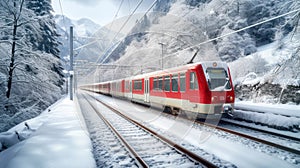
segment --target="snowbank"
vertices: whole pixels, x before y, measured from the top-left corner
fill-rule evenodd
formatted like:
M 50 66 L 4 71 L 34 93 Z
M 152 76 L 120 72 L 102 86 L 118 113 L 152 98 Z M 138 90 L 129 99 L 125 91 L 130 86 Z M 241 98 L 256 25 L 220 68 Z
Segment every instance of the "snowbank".
M 253 103 L 249 102 L 237 101 L 239 102 L 235 102 L 235 105 L 234 118 L 248 121 L 260 124 L 279 129 L 289 130 L 298 132 L 300 128 L 300 106 L 295 105 L 275 104 Z
M 9 143 L 8 148 L 0 153 L 0 168 L 13 168 L 17 167 L 28 168 L 38 168 L 45 167 L 66 168 L 64 167 L 81 168 L 83 167 L 88 168 L 96 167 L 92 152 L 92 148 L 88 133 L 84 124 L 81 119 L 81 115 L 77 110 L 74 102 L 64 98 L 50 108 L 50 111 L 46 110 L 39 116 L 26 122 L 28 126 L 26 127 L 24 122 L 4 133 L 1 133 L 0 136 L 5 143 Z M 17 143 L 16 143 L 16 138 L 21 139 L 26 139 Z M 19 133 L 19 138 L 16 135 L 15 131 Z M 1 147 L 5 144 L 1 142 Z
M 235 108 L 238 109 L 250 111 L 254 111 L 268 113 L 278 114 L 286 116 L 295 117 L 296 117 L 300 118 L 300 106 L 298 105 L 279 104 L 275 104 L 257 103 L 253 103 L 249 101 L 236 101 L 235 104 Z

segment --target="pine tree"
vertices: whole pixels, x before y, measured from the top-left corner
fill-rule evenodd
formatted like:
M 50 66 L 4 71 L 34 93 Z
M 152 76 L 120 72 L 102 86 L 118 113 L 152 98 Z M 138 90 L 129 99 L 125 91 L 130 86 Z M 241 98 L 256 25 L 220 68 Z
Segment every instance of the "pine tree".
M 35 116 L 44 109 L 59 98 L 61 94 L 62 78 L 62 72 L 60 60 L 58 57 L 59 50 L 54 48 L 53 53 L 38 50 L 39 42 L 45 34 L 40 21 L 43 19 L 46 26 L 51 30 L 53 30 L 49 21 L 44 18 L 50 18 L 47 16 L 39 16 L 31 9 L 27 8 L 27 1 L 23 0 L 1 0 L 0 3 L 0 60 L 0 97 L 0 119 L 2 114 L 9 115 L 9 117 L 16 117 L 16 119 L 10 119 L 10 123 L 18 124 L 21 121 Z M 54 43 L 59 44 L 54 37 Z M 55 26 L 54 22 L 51 23 Z
M 53 16 L 51 12 L 53 9 L 51 5 L 51 0 L 32 0 L 26 3 L 27 7 L 27 8 L 31 9 L 38 17 L 39 19 L 38 21 L 40 25 L 40 32 L 42 32 L 38 39 L 32 39 L 32 43 L 34 44 L 34 48 L 40 51 L 51 54 L 55 57 L 60 59 L 59 55 L 59 51 L 58 47 L 62 44 L 58 41 L 59 36 L 56 29 L 56 24 Z M 58 74 L 61 78 L 57 81 L 55 81 L 56 84 L 61 87 L 63 84 L 63 79 L 62 66 L 60 61 L 58 64 L 54 64 L 52 65 L 51 70 Z

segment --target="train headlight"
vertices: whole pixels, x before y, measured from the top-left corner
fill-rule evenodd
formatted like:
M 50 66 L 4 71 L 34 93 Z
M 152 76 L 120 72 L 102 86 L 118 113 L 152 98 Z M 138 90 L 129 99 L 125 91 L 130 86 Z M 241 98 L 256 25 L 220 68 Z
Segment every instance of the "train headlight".
M 216 67 L 217 66 L 217 62 L 213 62 L 213 67 Z
M 215 101 L 215 97 L 212 97 L 211 100 L 211 102 L 214 102 Z
M 229 98 L 230 101 L 233 101 L 233 97 L 231 95 Z

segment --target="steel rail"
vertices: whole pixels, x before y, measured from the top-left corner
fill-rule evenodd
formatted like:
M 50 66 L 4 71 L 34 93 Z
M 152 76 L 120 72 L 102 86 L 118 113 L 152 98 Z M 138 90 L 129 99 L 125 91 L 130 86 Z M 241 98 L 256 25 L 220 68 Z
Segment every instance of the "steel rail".
M 190 151 L 182 146 L 177 144 L 169 139 L 158 133 L 148 128 L 136 121 L 130 118 L 125 115 L 120 111 L 117 109 L 100 100 L 93 97 L 91 98 L 93 98 L 100 103 L 124 118 L 129 121 L 149 132 L 154 136 L 161 140 L 178 151 L 179 152 L 186 155 L 191 159 L 202 164 L 206 167 L 211 168 L 217 168 L 217 166 L 209 161 Z
M 219 126 L 216 125 L 203 122 L 197 120 L 197 121 L 194 122 L 200 125 L 203 125 L 220 130 L 242 137 L 258 142 L 271 146 L 276 148 L 281 149 L 285 151 L 299 155 L 300 155 L 300 151 L 292 148 L 281 145 L 265 140 L 255 137 L 239 132 L 229 129 Z
M 89 104 L 93 109 L 96 113 L 104 122 L 113 132 L 125 146 L 130 152 L 134 157 L 134 159 L 138 162 L 136 163 L 142 167 L 146 168 L 150 167 L 148 165 L 142 158 L 129 144 L 123 137 L 112 125 L 94 106 L 88 99 L 86 96 L 84 96 L 87 101 Z
M 240 124 L 226 120 L 221 120 L 221 122 L 227 123 L 233 125 L 235 125 L 239 127 L 246 128 L 251 130 L 255 130 L 256 131 L 261 132 L 272 135 L 288 139 L 292 140 L 297 141 L 300 143 L 300 138 L 295 137 L 291 136 L 278 133 L 270 131 L 257 128 L 241 124 Z
M 285 146 L 278 144 L 262 139 L 251 136 L 243 133 L 232 130 L 219 126 L 212 124 L 202 122 L 198 120 L 197 120 L 194 122 L 200 125 L 205 125 L 209 127 L 214 128 L 242 137 L 258 142 L 271 146 L 276 148 L 281 149 L 285 151 L 299 155 L 300 155 L 300 150 L 295 149 Z M 121 114 L 119 115 L 123 115 L 123 114 L 119 112 L 119 111 L 95 98 L 93 98 L 109 108 L 117 112 Z M 132 122 L 139 124 L 138 122 L 129 118 Z M 171 141 L 171 145 L 177 146 L 177 144 L 172 142 Z M 182 116 L 184 118 L 191 121 L 191 120 L 186 117 Z M 164 137 L 158 134 L 157 136 L 161 136 L 162 138 L 160 139 L 164 139 Z M 296 139 L 292 138 L 292 140 L 298 140 L 296 137 Z M 156 134 L 153 130 L 153 134 L 156 135 L 157 133 Z M 152 130 L 149 130 L 149 132 L 152 132 Z M 140 126 L 144 127 L 143 125 Z M 205 159 L 204 163 L 206 161 Z M 149 128 L 144 128 L 147 129 Z

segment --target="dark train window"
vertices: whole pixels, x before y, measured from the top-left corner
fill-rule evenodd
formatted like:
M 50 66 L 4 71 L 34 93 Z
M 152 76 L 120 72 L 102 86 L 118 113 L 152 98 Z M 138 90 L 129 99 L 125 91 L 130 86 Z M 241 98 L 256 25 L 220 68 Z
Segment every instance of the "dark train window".
M 142 90 L 142 80 L 134 80 L 134 90 Z
M 193 90 L 197 90 L 198 88 L 198 84 L 196 74 L 195 72 L 191 72 L 190 75 L 190 89 Z
M 185 78 L 185 73 L 181 73 L 180 76 L 180 91 L 183 92 L 184 92 L 186 87 Z
M 158 77 L 154 77 L 153 80 L 153 86 L 154 90 L 159 90 L 159 81 Z
M 210 90 L 219 91 L 227 90 L 231 89 L 230 81 L 226 70 L 223 68 L 207 68 L 206 72 L 208 76 L 208 80 L 207 80 Z
M 173 92 L 177 92 L 178 90 L 178 75 L 173 75 L 172 78 L 172 90 Z
M 161 77 L 159 77 L 158 82 L 158 86 L 159 90 L 163 90 L 163 78 Z
M 127 90 L 131 89 L 130 88 L 129 81 L 126 81 L 125 84 L 126 91 Z
M 164 81 L 164 90 L 166 91 L 170 91 L 170 76 L 165 76 Z

